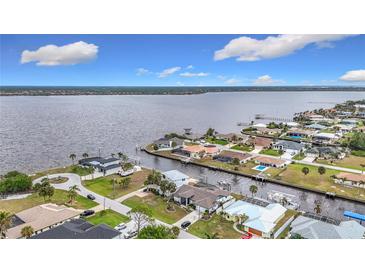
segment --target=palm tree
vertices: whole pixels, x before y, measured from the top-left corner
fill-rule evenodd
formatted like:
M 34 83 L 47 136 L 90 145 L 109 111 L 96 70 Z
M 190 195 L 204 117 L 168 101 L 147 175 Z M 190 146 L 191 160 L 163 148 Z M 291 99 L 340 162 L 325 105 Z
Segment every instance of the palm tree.
M 253 198 L 255 193 L 256 194 L 258 190 L 258 187 L 255 185 L 251 185 L 249 188 L 250 193 L 251 192 Z
M 86 152 L 82 154 L 82 157 L 85 158 L 89 157 L 88 152 L 87 154 Z
M 288 201 L 286 197 L 283 197 L 280 202 L 281 202 L 282 206 L 284 206 L 288 204 Z
M 302 169 L 302 173 L 305 175 L 307 175 L 310 171 L 308 167 L 303 167 Z
M 21 229 L 21 234 L 23 238 L 29 238 L 33 235 L 34 231 L 33 227 L 31 226 L 26 226 Z
M 321 207 L 320 203 L 316 203 L 315 207 L 314 208 L 315 213 L 318 215 L 321 213 Z
M 72 161 L 73 166 L 74 165 L 74 161 L 76 158 L 76 154 L 72 153 L 69 155 L 69 157 Z
M 12 221 L 12 214 L 8 212 L 4 211 L 0 211 L 0 239 L 4 239 L 6 237 L 6 233 L 9 228 L 11 227 Z
M 205 238 L 208 239 L 219 239 L 219 234 L 217 233 L 210 234 L 205 232 L 204 235 L 205 233 Z
M 318 168 L 318 173 L 321 175 L 325 174 L 326 170 L 325 167 L 321 166 L 319 167 Z
M 77 185 L 73 185 L 72 187 L 71 185 L 68 191 L 68 194 L 67 195 L 70 200 L 70 203 L 71 205 L 76 198 L 78 194 L 77 195 L 77 191 L 80 191 L 79 187 Z
M 115 153 L 111 153 L 111 157 L 114 158 L 115 157 Z

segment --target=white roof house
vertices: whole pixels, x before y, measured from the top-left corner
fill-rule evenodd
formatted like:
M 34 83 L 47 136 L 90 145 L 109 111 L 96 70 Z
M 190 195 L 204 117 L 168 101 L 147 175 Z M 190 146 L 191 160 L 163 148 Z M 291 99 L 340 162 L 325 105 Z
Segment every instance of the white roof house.
M 361 239 L 365 237 L 365 227 L 361 225 L 357 222 L 353 220 L 348 221 L 344 221 L 337 225 L 328 223 L 303 216 L 300 216 L 292 222 L 291 227 L 291 234 L 298 234 L 305 238 L 310 239 Z
M 251 127 L 258 128 L 265 128 L 268 126 L 266 124 L 262 123 L 257 123 L 259 124 L 255 124 Z
M 240 200 L 233 203 L 223 210 L 229 215 L 232 216 L 238 216 L 244 214 L 249 218 L 244 222 L 244 226 L 260 231 L 265 234 L 270 234 L 275 226 L 278 220 L 283 216 L 287 209 L 281 205 L 276 203 L 274 204 L 269 204 L 268 206 L 264 207 L 256 205 Z
M 319 133 L 313 136 L 317 138 L 333 139 L 337 139 L 339 137 L 336 134 L 332 133 L 326 133 L 322 132 L 324 133 Z
M 177 170 L 171 170 L 162 173 L 163 178 L 175 183 L 177 188 L 185 184 L 187 184 L 190 177 L 187 175 Z

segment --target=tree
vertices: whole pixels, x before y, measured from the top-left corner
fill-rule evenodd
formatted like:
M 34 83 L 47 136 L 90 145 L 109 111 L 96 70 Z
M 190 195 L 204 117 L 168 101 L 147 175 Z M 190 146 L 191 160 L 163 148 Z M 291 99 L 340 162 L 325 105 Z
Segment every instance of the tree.
M 288 204 L 288 199 L 286 197 L 282 197 L 280 201 L 283 207 L 284 206 Z
M 76 154 L 73 153 L 69 155 L 69 157 L 72 161 L 72 165 L 74 165 L 74 161 L 76 158 Z
M 212 233 L 214 234 L 207 233 L 205 232 L 204 234 L 206 239 L 219 239 L 219 234 L 217 233 Z
M 22 228 L 21 231 L 21 236 L 24 238 L 29 238 L 34 234 L 34 230 L 32 226 L 26 226 Z
M 137 237 L 139 239 L 176 239 L 177 237 L 175 233 L 174 234 L 173 229 L 163 225 L 148 225 L 141 229 Z
M 356 150 L 360 150 L 364 151 L 365 149 L 365 133 L 363 132 L 355 132 L 353 136 L 351 138 L 349 144 L 350 148 Z
M 113 159 L 115 157 L 115 153 L 112 153 L 110 154 Z
M 120 181 L 120 183 L 121 187 L 125 189 L 128 188 L 129 185 L 131 181 L 131 177 L 124 177 L 126 178 L 122 178 Z
M 173 226 L 171 230 L 173 231 L 171 232 L 175 235 L 176 239 L 180 233 L 180 228 L 177 226 Z
M 54 194 L 54 187 L 50 185 L 49 181 L 47 178 L 43 178 L 45 179 L 42 179 L 41 183 L 39 183 L 35 184 L 34 189 L 38 194 L 40 196 L 44 198 L 44 200 L 46 200 L 47 196 L 49 200 Z
M 316 204 L 314 208 L 315 213 L 319 215 L 321 212 L 321 205 L 320 204 Z
M 71 205 L 76 198 L 78 194 L 77 195 L 77 191 L 80 191 L 79 187 L 76 185 L 72 185 L 74 186 L 70 186 L 68 192 L 68 194 L 67 195 L 70 200 L 70 203 Z
M 319 167 L 318 168 L 318 173 L 321 175 L 325 174 L 326 170 L 325 167 L 321 166 Z
M 152 170 L 152 171 L 148 176 L 145 182 L 143 183 L 147 186 L 148 185 L 160 185 L 161 179 L 162 181 L 162 176 L 160 172 L 155 170 Z
M 249 217 L 245 214 L 241 214 L 238 216 L 239 224 L 242 225 L 243 225 L 243 224 L 248 218 Z
M 152 219 L 152 209 L 145 205 L 139 205 L 135 207 L 128 213 L 128 214 L 135 223 L 137 227 L 137 232 L 139 233 L 141 228 L 143 224 L 148 223 L 150 223 Z
M 305 175 L 307 175 L 310 171 L 308 167 L 303 167 L 302 169 L 302 173 Z
M 6 234 L 7 230 L 11 227 L 12 223 L 12 214 L 8 212 L 4 211 L 0 211 L 0 239 L 2 239 L 6 238 Z
M 89 157 L 88 152 L 87 154 L 86 152 L 82 154 L 82 157 L 85 158 Z
M 241 164 L 240 163 L 240 160 L 237 158 L 233 158 L 232 163 L 232 164 L 237 165 Z
M 255 185 L 251 185 L 249 188 L 250 193 L 251 192 L 253 198 L 254 194 L 256 194 L 258 190 L 258 187 Z
M 11 171 L 4 175 L 4 179 L 0 181 L 0 193 L 14 193 L 26 191 L 30 190 L 32 187 L 32 182 L 31 178 L 27 175 L 19 172 L 17 171 Z
M 208 137 L 210 137 L 214 136 L 215 130 L 212 128 L 208 128 L 208 129 L 205 135 Z
M 153 148 L 156 152 L 159 148 L 157 144 L 154 144 L 153 147 Z
M 171 144 L 171 145 L 173 148 L 177 146 L 177 144 L 174 140 Z
M 128 159 L 128 156 L 121 152 L 118 152 L 117 154 L 119 159 L 121 159 L 124 164 Z

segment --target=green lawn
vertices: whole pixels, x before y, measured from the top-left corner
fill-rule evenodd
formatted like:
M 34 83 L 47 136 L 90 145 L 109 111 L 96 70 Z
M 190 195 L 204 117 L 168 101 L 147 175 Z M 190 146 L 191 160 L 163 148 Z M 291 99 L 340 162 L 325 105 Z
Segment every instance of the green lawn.
M 0 200 L 0 209 L 13 213 L 16 213 L 21 211 L 41 204 L 48 203 L 54 203 L 60 205 L 64 204 L 79 209 L 88 209 L 93 207 L 97 205 L 97 203 L 93 201 L 82 196 L 78 195 L 75 201 L 70 205 L 68 203 L 69 200 L 67 196 L 67 191 L 61 190 L 55 190 L 54 195 L 51 199 L 46 201 L 41 197 L 40 197 L 35 193 L 23 199 L 11 200 Z
M 124 215 L 118 213 L 110 209 L 105 209 L 107 210 L 100 211 L 94 214 L 93 216 L 86 218 L 87 221 L 95 225 L 101 224 L 102 223 L 108 225 L 113 228 L 119 224 L 121 223 L 125 223 L 130 221 L 130 218 Z
M 229 142 L 225 140 L 210 138 L 206 138 L 206 142 L 212 143 L 212 144 L 227 145 Z
M 318 172 L 318 167 L 308 165 L 296 164 L 291 164 L 279 174 L 274 178 L 276 179 L 285 181 L 294 185 L 306 187 L 310 188 L 314 190 L 333 192 L 339 194 L 346 196 L 360 199 L 365 200 L 365 189 L 362 189 L 354 187 L 347 187 L 339 184 L 335 184 L 331 176 L 338 174 L 340 171 L 330 169 L 326 169 L 326 173 L 321 176 Z M 309 168 L 310 172 L 306 175 L 303 174 L 301 170 L 305 166 Z
M 288 209 L 285 213 L 283 217 L 283 218 L 280 219 L 276 224 L 273 230 L 274 233 L 286 223 L 284 222 L 287 222 L 291 217 L 295 216 L 300 213 L 294 210 Z
M 38 172 L 33 176 L 32 175 L 32 180 L 41 177 L 51 174 L 64 173 L 73 173 L 83 176 L 90 174 L 94 171 L 93 170 L 92 168 L 84 168 L 77 165 L 73 165 L 69 166 L 56 168 L 53 168 L 51 169 Z
M 131 192 L 138 190 L 144 186 L 144 182 L 147 178 L 147 177 L 150 172 L 149 170 L 144 169 L 141 171 L 137 172 L 130 176 L 131 178 L 131 183 L 127 188 L 123 188 L 116 183 L 113 191 L 113 185 L 112 181 L 114 178 L 121 181 L 122 177 L 118 175 L 110 175 L 105 177 L 101 177 L 96 179 L 84 181 L 83 185 L 90 190 L 103 196 L 114 199 L 125 195 Z
M 354 169 L 361 170 L 365 171 L 365 168 L 364 168 L 359 165 L 364 164 L 365 166 L 365 158 L 363 157 L 351 155 L 350 155 L 340 160 L 336 160 L 331 163 L 331 161 L 325 160 L 318 160 L 315 162 L 319 163 L 333 166 L 337 166 L 342 167 Z
M 148 194 L 147 196 L 143 197 L 134 196 L 121 203 L 131 208 L 134 208 L 140 205 L 147 205 L 152 211 L 152 217 L 168 224 L 172 224 L 176 222 L 189 213 L 186 210 L 174 204 L 175 211 L 171 212 L 166 210 L 167 203 L 162 197 L 152 194 Z
M 246 145 L 242 144 L 238 144 L 232 147 L 231 148 L 231 149 L 243 151 L 249 152 L 253 150 L 254 149 L 253 146 Z
M 352 150 L 351 153 L 352 155 L 360 157 L 365 157 L 365 150 Z
M 217 237 L 221 239 L 239 239 L 242 233 L 237 232 L 233 227 L 233 222 L 227 220 L 219 215 L 215 214 L 208 220 L 200 220 L 194 223 L 188 228 L 188 232 L 200 238 L 207 238 L 206 233 L 210 235 L 217 233 Z
M 305 154 L 301 152 L 301 153 L 298 154 L 293 157 L 293 160 L 303 160 L 305 158 Z
M 276 150 L 272 149 L 264 149 L 260 151 L 259 154 L 269 155 L 272 156 L 281 156 L 283 153 L 283 151 Z

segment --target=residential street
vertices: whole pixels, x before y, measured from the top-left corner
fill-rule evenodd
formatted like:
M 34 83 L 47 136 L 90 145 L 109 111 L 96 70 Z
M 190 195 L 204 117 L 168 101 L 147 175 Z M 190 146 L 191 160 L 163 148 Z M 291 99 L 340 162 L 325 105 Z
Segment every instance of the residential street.
M 80 195 L 86 197 L 89 193 L 96 197 L 94 201 L 100 205 L 96 207 L 97 210 L 106 209 L 111 209 L 119 213 L 124 215 L 128 215 L 128 212 L 132 209 L 120 203 L 122 201 L 135 195 L 139 190 L 127 194 L 115 200 L 110 199 L 89 190 L 82 185 L 80 176 L 76 174 L 70 173 L 59 173 L 41 177 L 33 181 L 33 184 L 40 183 L 42 179 L 46 177 L 50 178 L 56 178 L 60 176 L 68 178 L 67 182 L 60 184 L 52 184 L 56 189 L 67 190 L 72 186 L 77 185 L 81 191 L 77 191 Z M 181 239 L 196 239 L 197 237 L 185 231 L 181 230 L 180 234 L 178 238 Z M 127 225 L 127 227 L 124 232 L 134 229 L 133 221 L 130 221 Z M 171 225 L 162 222 L 156 219 L 156 223 L 171 227 Z

